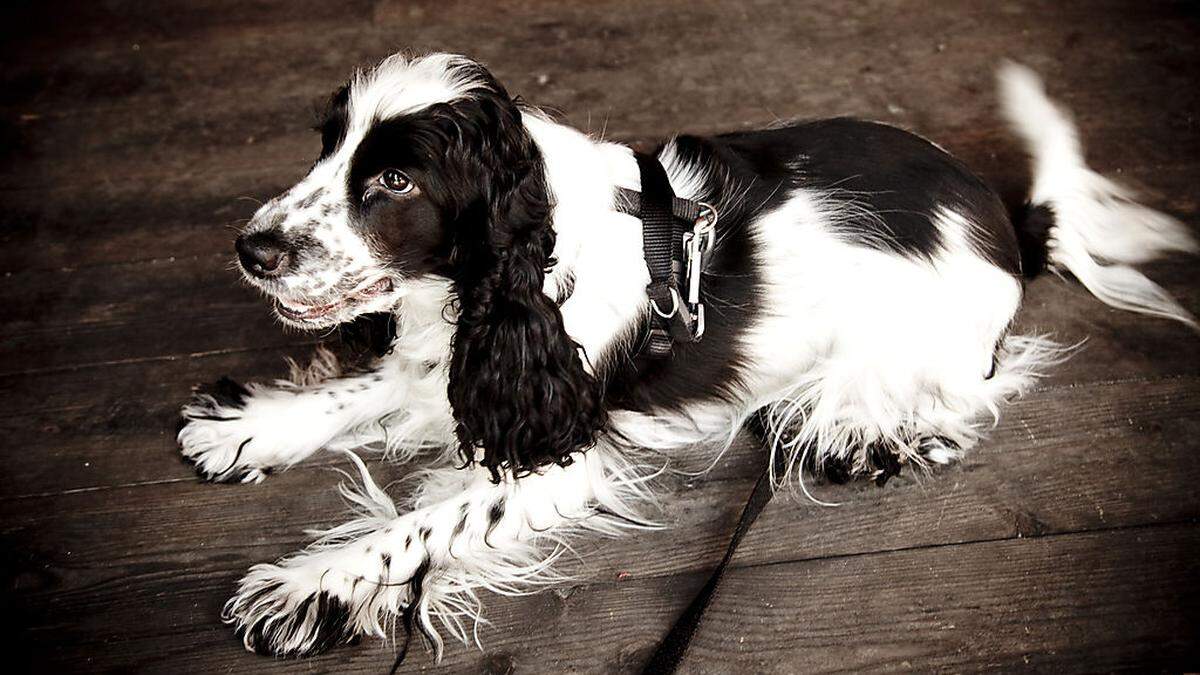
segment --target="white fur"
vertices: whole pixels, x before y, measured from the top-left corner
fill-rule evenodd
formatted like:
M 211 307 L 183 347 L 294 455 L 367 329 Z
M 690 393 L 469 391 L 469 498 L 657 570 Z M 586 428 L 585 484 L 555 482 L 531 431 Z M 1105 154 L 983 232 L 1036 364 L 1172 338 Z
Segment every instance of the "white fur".
M 428 470 L 421 489 L 402 512 L 373 481 L 359 458 L 351 456 L 361 476 L 361 487 L 343 485 L 342 493 L 359 513 L 357 519 L 327 531 L 308 549 L 271 565 L 256 565 L 245 577 L 224 611 L 231 621 L 246 625 L 268 616 L 285 615 L 318 589 L 352 606 L 354 631 L 387 638 L 400 611 L 414 602 L 414 588 L 407 581 L 425 564 L 430 570 L 415 606 L 415 619 L 439 656 L 442 650 L 442 629 L 462 642 L 479 641 L 475 630 L 481 617 L 480 590 L 512 595 L 528 593 L 531 588 L 565 579 L 551 569 L 554 561 L 570 548 L 568 538 L 582 530 L 614 536 L 624 530 L 657 527 L 630 506 L 654 503 L 647 482 L 652 476 L 631 465 L 625 455 L 601 444 L 567 467 L 552 467 L 534 475 L 494 484 L 484 468 Z M 279 650 L 304 650 L 315 635 L 301 629 L 280 635 Z M 497 521 L 490 520 L 490 509 L 502 499 L 505 511 Z
M 976 256 L 965 244 L 951 242 L 930 264 L 843 242 L 829 227 L 831 219 L 822 212 L 822 196 L 799 190 L 781 207 L 758 222 L 770 292 L 768 308 L 749 342 L 761 365 L 759 398 L 752 405 L 771 404 L 777 437 L 782 443 L 786 427 L 801 429 L 782 448 L 794 453 L 810 452 L 819 463 L 830 457 L 849 459 L 859 469 L 867 462 L 863 449 L 876 441 L 887 441 L 916 463 L 924 462 L 916 444 L 933 437 L 945 437 L 964 450 L 974 444 L 983 415 L 994 410 L 1003 397 L 1022 391 L 1053 349 L 1044 340 L 1027 340 L 1007 358 L 1025 365 L 1018 373 L 1002 360 L 999 377 L 987 380 L 993 356 L 1020 301 L 1021 288 L 1015 279 Z M 942 224 L 944 232 L 963 232 L 967 226 L 958 215 L 946 210 Z M 928 458 L 944 463 L 960 451 L 941 447 Z
M 1135 203 L 1132 191 L 1092 171 L 1086 164 L 1076 130 L 1067 114 L 1046 96 L 1042 82 L 1031 70 L 1011 62 L 999 70 L 1002 109 L 1016 133 L 1024 140 L 1034 161 L 1034 182 L 1030 202 L 1052 206 L 1057 222 L 1051 233 L 1050 259 L 1054 264 L 1075 275 L 1097 298 L 1114 307 L 1174 319 L 1197 329 L 1197 321 L 1159 286 L 1131 266 L 1173 251 L 1195 252 L 1198 244 L 1185 226 L 1174 218 Z
M 184 411 L 187 416 L 237 417 L 236 421 L 195 420 L 178 437 L 185 453 L 214 474 L 246 470 L 247 480 L 261 480 L 266 469 L 291 465 L 323 446 L 338 449 L 372 447 L 404 461 L 429 448 L 439 454 L 441 467 L 416 473 L 419 486 L 411 501 L 399 508 L 371 479 L 355 455 L 362 486 L 343 490 L 359 514 L 295 556 L 252 568 L 227 606 L 229 620 L 243 628 L 265 619 L 276 651 L 302 651 L 312 643 L 316 615 L 292 616 L 313 593 L 326 592 L 350 605 L 354 631 L 385 637 L 400 611 L 414 602 L 414 588 L 405 582 L 424 563 L 429 567 L 413 612 L 440 655 L 441 631 L 469 643 L 481 611 L 479 592 L 522 593 L 557 578 L 550 565 L 580 530 L 609 534 L 653 525 L 652 477 L 673 459 L 702 448 L 714 463 L 751 412 L 766 407 L 773 451 L 788 458 L 781 482 L 798 476 L 804 460 L 840 458 L 863 470 L 869 444 L 886 440 L 912 465 L 949 462 L 971 447 L 995 420 L 1004 399 L 1022 392 L 1066 353 L 1044 337 L 1007 335 L 1022 294 L 1020 282 L 980 257 L 969 239 L 973 224 L 948 207 L 937 220 L 945 245 L 928 261 L 874 250 L 846 239 L 837 225 L 848 219 L 879 217 L 863 207 L 846 206 L 845 196 L 800 189 L 749 225 L 761 255 L 766 306 L 734 349 L 749 357 L 735 401 L 711 396 L 682 411 L 609 411 L 613 432 L 566 467 L 552 466 L 534 475 L 493 484 L 484 470 L 445 467 L 457 447 L 445 386 L 453 317 L 445 281 L 410 279 L 377 304 L 398 310 L 399 334 L 393 351 L 367 373 L 342 377 L 327 359 L 275 387 L 255 386 L 243 410 L 226 410 L 214 399 L 201 397 Z M 546 281 L 546 293 L 555 297 L 573 282 L 573 291 L 561 308 L 565 325 L 591 363 L 618 338 L 647 308 L 640 221 L 613 209 L 617 187 L 640 188 L 637 168 L 629 148 L 592 139 L 538 114 L 526 114 L 526 126 L 543 154 L 554 207 L 557 265 Z M 1052 257 L 1108 303 L 1188 321 L 1190 317 L 1147 279 L 1125 265 L 1165 250 L 1191 250 L 1191 239 L 1171 219 L 1128 202 L 1123 192 L 1084 167 L 1074 130 L 1027 71 L 1009 66 L 1002 77 L 1009 114 L 1037 158 L 1034 202 L 1051 204 L 1059 215 Z M 460 57 L 437 55 L 414 60 L 394 57 L 353 81 L 350 131 L 344 146 L 283 197 L 264 207 L 260 217 L 298 225 L 341 198 L 349 157 L 373 120 L 458 98 L 472 84 L 454 73 Z M 367 271 L 310 270 L 298 285 L 316 294 L 369 277 L 380 265 L 348 223 L 335 217 L 318 227 L 322 242 Z M 684 162 L 669 143 L 659 156 L 677 193 L 694 197 L 707 181 L 729 179 Z M 502 498 L 505 512 L 493 526 L 490 510 Z M 736 298 L 711 298 L 714 313 Z
M 569 273 L 574 277 L 573 293 L 561 308 L 565 327 L 590 357 L 585 364 L 589 368 L 620 331 L 644 311 L 649 273 L 642 260 L 642 237 L 641 220 L 612 209 L 617 187 L 639 188 L 640 181 L 631 150 L 626 147 L 596 141 L 577 131 L 536 114 L 527 114 L 525 124 L 543 154 L 549 187 L 554 199 L 554 219 L 556 234 L 554 257 L 560 263 L 546 278 L 546 292 L 551 295 L 560 282 L 560 274 Z

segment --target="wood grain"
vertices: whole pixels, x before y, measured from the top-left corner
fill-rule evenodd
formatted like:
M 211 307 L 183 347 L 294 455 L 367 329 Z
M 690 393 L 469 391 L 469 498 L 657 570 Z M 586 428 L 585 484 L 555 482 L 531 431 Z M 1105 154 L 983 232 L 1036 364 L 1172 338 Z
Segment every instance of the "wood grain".
M 610 138 L 644 143 L 681 130 L 708 133 L 760 125 L 782 118 L 852 114 L 900 124 L 937 140 L 985 176 L 1010 202 L 1021 199 L 1029 179 L 1025 160 L 996 115 L 992 73 L 999 60 L 1013 56 L 1045 74 L 1052 93 L 1076 113 L 1092 164 L 1194 226 L 1200 217 L 1200 86 L 1200 22 L 1188 3 L 935 2 L 727 3 L 709 0 L 558 2 L 192 0 L 168 4 L 113 0 L 105 3 L 19 4 L 0 9 L 0 513 L 0 607 L 19 628 L 4 635 L 13 669 L 34 672 L 382 672 L 391 665 L 392 647 L 372 640 L 307 662 L 273 661 L 245 653 L 217 617 L 244 568 L 302 547 L 305 528 L 334 524 L 346 516 L 334 489 L 345 461 L 325 454 L 254 487 L 201 485 L 178 459 L 173 439 L 177 410 L 193 384 L 225 375 L 256 381 L 283 374 L 281 355 L 302 357 L 318 336 L 284 332 L 230 269 L 232 228 L 305 171 L 315 149 L 311 110 L 354 69 L 402 47 L 460 50 L 486 61 L 512 90 L 560 112 L 564 121 Z M 961 464 L 922 478 L 904 476 L 885 487 L 817 485 L 816 493 L 843 505 L 826 509 L 796 498 L 777 498 L 750 533 L 683 670 L 694 673 L 1031 670 L 1035 671 L 1200 670 L 1199 501 L 1193 478 L 1200 433 L 1200 338 L 1181 326 L 1107 309 L 1071 282 L 1045 276 L 1029 285 L 1015 331 L 1052 333 L 1064 345 L 1086 340 L 1080 352 L 1009 409 L 985 442 Z M 702 479 L 673 475 L 663 482 L 665 530 L 634 538 L 580 542 L 583 559 L 566 563 L 576 581 L 523 599 L 487 596 L 482 650 L 452 644 L 440 666 L 418 648 L 404 671 L 512 673 L 635 672 L 719 556 L 764 458 L 744 440 Z M 1151 273 L 1193 310 L 1200 310 L 1200 276 L 1193 260 L 1178 258 L 1151 266 Z M 412 468 L 370 463 L 380 482 L 402 478 Z

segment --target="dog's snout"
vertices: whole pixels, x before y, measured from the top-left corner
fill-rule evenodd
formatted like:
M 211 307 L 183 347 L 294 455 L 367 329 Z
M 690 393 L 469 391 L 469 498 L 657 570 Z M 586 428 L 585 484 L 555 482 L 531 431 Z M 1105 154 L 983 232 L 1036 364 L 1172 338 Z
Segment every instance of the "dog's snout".
M 259 278 L 276 277 L 286 271 L 291 257 L 289 249 L 281 235 L 268 231 L 239 236 L 235 245 L 241 264 L 247 272 Z

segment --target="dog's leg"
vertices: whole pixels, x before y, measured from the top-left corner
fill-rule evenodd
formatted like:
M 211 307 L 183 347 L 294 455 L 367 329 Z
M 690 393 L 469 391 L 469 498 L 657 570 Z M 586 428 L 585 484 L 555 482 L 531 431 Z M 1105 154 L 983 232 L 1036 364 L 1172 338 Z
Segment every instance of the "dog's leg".
M 287 468 L 334 442 L 355 441 L 360 445 L 384 440 L 393 449 L 402 436 L 413 444 L 448 443 L 452 430 L 448 410 L 436 409 L 437 396 L 431 398 L 427 389 L 444 389 L 444 380 L 435 369 L 394 356 L 382 358 L 365 371 L 341 376 L 331 353 L 321 351 L 308 371 L 294 371 L 293 382 L 281 381 L 271 385 L 242 385 L 225 378 L 210 386 L 198 388 L 192 400 L 182 409 L 182 424 L 177 438 L 184 458 L 192 462 L 203 479 L 218 482 L 258 482 L 273 470 Z M 406 406 L 412 401 L 431 401 L 413 415 L 406 415 Z
M 828 367 L 858 361 L 854 358 L 827 359 L 822 377 L 807 376 L 803 384 L 790 389 L 785 397 L 766 407 L 764 421 L 773 453 L 784 455 L 785 478 L 798 477 L 801 470 L 813 470 L 838 483 L 865 476 L 882 486 L 908 466 L 921 471 L 956 461 L 975 446 L 985 432 L 998 421 L 1000 405 L 1032 387 L 1041 374 L 1067 357 L 1073 349 L 1060 347 L 1045 337 L 1008 335 L 993 349 L 958 350 L 964 365 L 948 369 L 935 361 L 896 360 L 888 371 L 879 365 L 868 374 L 860 372 L 849 376 Z M 951 359 L 955 354 L 953 341 L 934 353 L 936 359 Z
M 481 468 L 432 470 L 418 490 L 410 512 L 400 513 L 363 471 L 364 489 L 351 497 L 361 510 L 361 518 L 334 529 L 311 547 L 277 563 L 254 566 L 242 580 L 237 593 L 226 605 L 226 620 L 234 624 L 249 650 L 277 655 L 300 656 L 316 653 L 365 633 L 385 637 L 399 617 L 407 630 L 418 629 L 440 654 L 442 628 L 466 643 L 472 622 L 479 617 L 478 588 L 511 594 L 555 578 L 548 567 L 563 550 L 561 541 L 566 534 L 583 529 L 612 533 L 624 527 L 652 527 L 635 510 L 649 499 L 645 477 L 620 458 L 615 450 L 597 445 L 566 467 L 554 465 L 517 479 L 504 472 L 498 484 Z

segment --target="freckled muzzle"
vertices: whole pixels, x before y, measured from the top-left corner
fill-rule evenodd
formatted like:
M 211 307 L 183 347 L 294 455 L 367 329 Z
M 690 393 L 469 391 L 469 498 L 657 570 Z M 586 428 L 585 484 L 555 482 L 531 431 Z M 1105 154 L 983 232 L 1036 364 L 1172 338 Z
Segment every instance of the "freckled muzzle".
M 336 176 L 310 175 L 305 180 L 261 207 L 235 244 L 239 261 L 249 282 L 268 295 L 278 316 L 286 323 L 305 329 L 323 329 L 354 319 L 358 314 L 391 310 L 402 292 L 401 281 L 391 269 L 377 258 L 369 245 L 355 229 L 346 205 L 346 195 L 323 184 L 341 179 Z
M 364 311 L 377 311 L 388 308 L 387 297 L 396 291 L 395 281 L 386 271 L 369 266 L 351 266 L 349 256 L 331 254 L 321 243 L 308 234 L 268 229 L 239 236 L 235 244 L 239 260 L 249 280 L 270 296 L 277 314 L 287 322 L 303 328 L 323 328 L 347 321 Z

